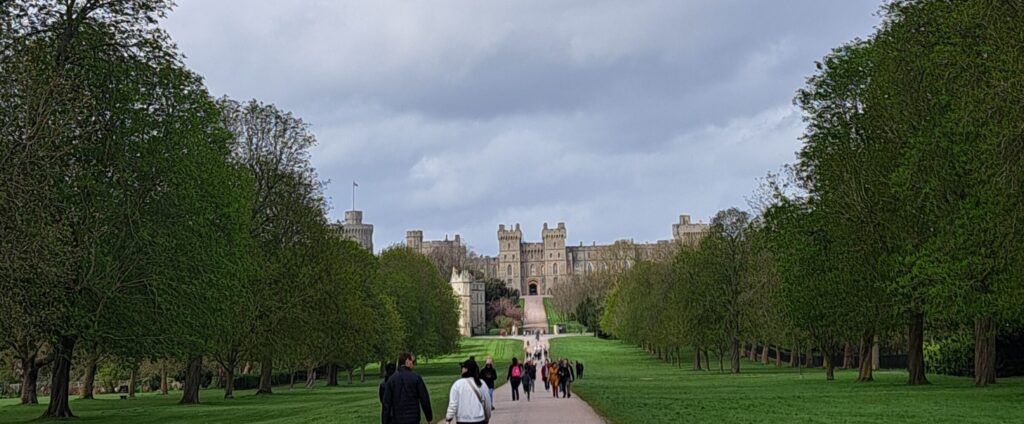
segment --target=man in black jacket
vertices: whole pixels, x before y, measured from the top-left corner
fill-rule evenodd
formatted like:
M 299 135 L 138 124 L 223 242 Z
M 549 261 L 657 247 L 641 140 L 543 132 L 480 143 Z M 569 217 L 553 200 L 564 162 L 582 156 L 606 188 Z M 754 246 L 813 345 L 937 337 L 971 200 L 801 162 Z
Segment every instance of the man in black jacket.
M 486 384 L 488 388 L 488 394 L 491 400 L 492 410 L 494 409 L 493 404 L 493 397 L 495 382 L 498 377 L 496 370 L 493 365 L 493 358 L 489 355 L 485 360 L 485 364 L 484 368 L 480 370 L 480 377 Z
M 420 424 L 420 409 L 421 407 L 427 422 L 432 422 L 433 418 L 429 395 L 421 376 L 411 371 L 415 364 L 415 357 L 410 352 L 403 352 L 399 357 L 399 370 L 385 382 L 382 404 L 383 408 L 382 419 L 382 424 Z

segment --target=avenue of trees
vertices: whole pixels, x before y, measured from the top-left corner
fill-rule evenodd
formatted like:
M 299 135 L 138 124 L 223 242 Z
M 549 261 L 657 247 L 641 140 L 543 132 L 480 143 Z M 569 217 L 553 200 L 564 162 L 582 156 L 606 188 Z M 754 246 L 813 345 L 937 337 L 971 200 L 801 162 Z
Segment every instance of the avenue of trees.
M 237 373 L 259 368 L 258 393 L 271 394 L 275 369 L 304 371 L 313 380 L 318 369 L 327 369 L 328 384 L 337 384 L 337 372 L 391 360 L 403 349 L 428 357 L 453 351 L 457 342 L 457 307 L 450 287 L 425 257 L 397 247 L 377 256 L 342 238 L 327 220 L 323 186 L 309 162 L 309 149 L 317 142 L 302 120 L 267 103 L 211 98 L 199 76 L 185 68 L 170 38 L 157 25 L 172 3 L 160 0 L 0 0 L 0 193 L 0 357 L 14 361 L 21 377 L 22 403 L 37 403 L 39 380 L 48 377 L 50 400 L 45 417 L 73 417 L 69 402 L 73 380 L 83 382 L 82 398 L 90 398 L 97 378 L 108 382 L 125 375 L 134 391 L 140 372 L 159 373 L 160 389 L 166 394 L 168 375 L 183 373 L 182 403 L 197 403 L 211 365 L 230 399 Z
M 785 175 L 766 179 L 766 201 L 753 217 L 734 209 L 717 214 L 707 235 L 696 248 L 680 247 L 671 260 L 641 263 L 621 274 L 607 299 L 602 328 L 672 361 L 684 347 L 695 351 L 695 368 L 707 357 L 730 358 L 732 372 L 739 372 L 739 357 L 747 344 L 762 346 L 762 361 L 768 358 L 770 346 L 794 352 L 816 351 L 823 359 L 828 379 L 841 359 L 845 366 L 854 349 L 861 360 L 859 381 L 871 381 L 870 350 L 876 339 L 897 345 L 906 356 L 909 385 L 926 384 L 927 348 L 959 337 L 974 340 L 964 359 L 977 386 L 996 382 L 998 337 L 1020 332 L 1024 309 L 1024 166 L 1024 11 L 1021 2 L 910 0 L 885 4 L 883 22 L 870 38 L 841 45 L 824 58 L 794 100 L 804 113 L 806 128 L 797 161 Z

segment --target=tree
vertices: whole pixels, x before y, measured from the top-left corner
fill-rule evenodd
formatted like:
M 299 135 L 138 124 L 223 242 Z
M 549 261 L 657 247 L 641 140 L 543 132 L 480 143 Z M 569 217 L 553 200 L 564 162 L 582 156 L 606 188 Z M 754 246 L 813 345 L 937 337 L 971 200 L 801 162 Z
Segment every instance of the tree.
M 374 283 L 383 288 L 394 300 L 404 331 L 402 345 L 405 350 L 411 351 L 422 357 L 443 355 L 454 350 L 459 340 L 458 327 L 458 306 L 451 286 L 438 274 L 437 270 L 425 256 L 403 246 L 396 246 L 384 250 L 380 255 L 380 265 Z
M 322 186 L 309 162 L 309 150 L 317 142 L 303 121 L 275 107 L 252 100 L 244 104 L 225 98 L 220 101 L 225 127 L 233 134 L 231 159 L 246 170 L 253 183 L 255 200 L 249 212 L 251 223 L 249 233 L 254 242 L 254 255 L 259 266 L 256 279 L 247 285 L 246 301 L 251 303 L 251 307 L 234 313 L 249 314 L 250 327 L 236 330 L 250 332 L 247 342 L 238 332 L 231 343 L 221 349 L 223 358 L 237 357 L 233 353 L 249 349 L 261 361 L 261 377 L 257 394 L 272 394 L 271 380 L 275 355 L 281 354 L 285 345 L 283 336 L 289 332 L 285 322 L 293 311 L 307 301 L 308 295 L 294 289 L 295 285 L 291 278 L 303 265 L 302 249 L 325 225 Z

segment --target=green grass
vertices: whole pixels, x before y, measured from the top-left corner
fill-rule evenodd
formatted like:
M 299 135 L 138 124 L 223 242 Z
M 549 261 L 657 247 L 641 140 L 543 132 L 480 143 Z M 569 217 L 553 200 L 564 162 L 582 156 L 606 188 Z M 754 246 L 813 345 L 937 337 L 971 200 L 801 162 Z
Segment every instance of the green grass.
M 181 392 L 173 392 L 167 397 L 151 393 L 141 393 L 136 399 L 122 400 L 116 395 L 98 395 L 96 400 L 85 401 L 73 398 L 71 402 L 72 411 L 84 422 L 149 423 L 362 423 L 380 422 L 380 407 L 378 396 L 379 379 L 368 371 L 367 381 L 359 384 L 357 375 L 353 385 L 346 385 L 345 374 L 339 375 L 340 387 L 324 387 L 322 380 L 316 389 L 308 390 L 300 382 L 290 391 L 287 386 L 275 387 L 272 396 L 255 396 L 252 390 L 236 392 L 236 400 L 223 401 L 223 391 L 218 389 L 204 390 L 201 394 L 202 405 L 177 405 Z M 423 376 L 430 394 L 435 420 L 442 418 L 447 405 L 450 385 L 459 375 L 457 363 L 474 354 L 482 365 L 484 356 L 494 356 L 496 368 L 507 367 L 511 357 L 522 351 L 521 342 L 514 340 L 486 339 L 465 339 L 456 354 L 420 362 L 414 370 Z M 29 422 L 40 416 L 46 407 L 42 405 L 20 406 L 17 399 L 1 399 L 0 404 L 0 423 Z M 41 396 L 40 403 L 46 403 L 49 399 Z
M 692 371 L 689 361 L 681 369 L 659 361 L 637 348 L 619 341 L 602 340 L 591 337 L 554 338 L 551 342 L 552 356 L 582 360 L 586 367 L 583 379 L 573 384 L 574 391 L 600 414 L 615 423 L 670 422 L 819 422 L 824 423 L 847 422 L 989 423 L 998 422 L 1024 422 L 1024 378 L 1001 378 L 996 385 L 984 388 L 974 387 L 970 378 L 928 375 L 932 385 L 912 387 L 905 385 L 906 373 L 898 370 L 877 371 L 873 383 L 855 383 L 856 371 L 837 370 L 835 382 L 825 382 L 823 369 L 798 370 L 755 364 L 744 360 L 739 375 L 719 374 L 716 360 L 712 367 L 715 371 Z
M 578 333 L 586 331 L 586 327 L 579 323 L 578 321 L 572 320 L 557 311 L 554 307 L 552 299 L 544 297 L 543 302 L 550 332 L 554 333 L 554 326 L 560 323 L 566 325 L 566 332 L 571 333 Z

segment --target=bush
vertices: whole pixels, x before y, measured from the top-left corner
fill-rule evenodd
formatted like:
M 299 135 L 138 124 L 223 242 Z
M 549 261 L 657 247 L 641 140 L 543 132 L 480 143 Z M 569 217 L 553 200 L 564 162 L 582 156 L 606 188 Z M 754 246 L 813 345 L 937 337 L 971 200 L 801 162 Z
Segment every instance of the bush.
M 259 374 L 244 374 L 235 377 L 235 389 L 240 390 L 255 389 L 259 386 L 260 376 Z M 273 373 L 271 377 L 271 384 L 274 386 L 289 384 L 291 381 L 291 372 L 285 371 Z M 306 375 L 306 371 L 297 371 L 295 377 L 296 381 L 304 382 Z
M 927 371 L 935 373 L 958 376 L 969 376 L 973 375 L 974 342 L 971 333 L 959 333 L 946 338 L 925 342 L 924 347 L 924 354 Z
M 501 330 L 497 328 L 492 328 L 488 330 L 488 335 L 493 336 L 497 336 L 499 335 Z

